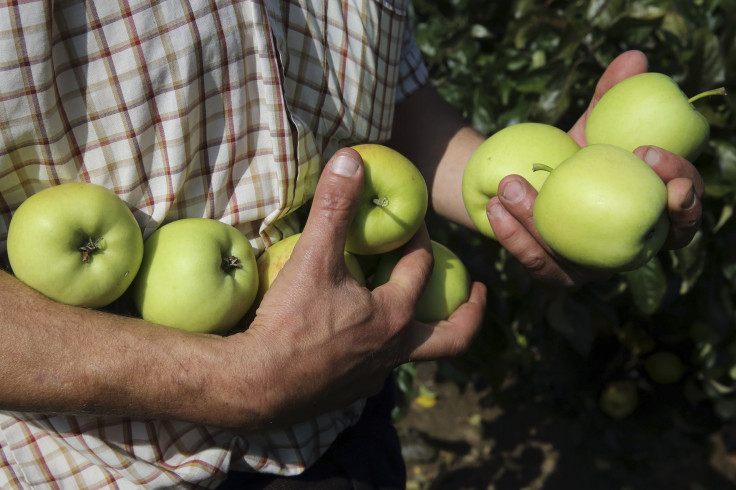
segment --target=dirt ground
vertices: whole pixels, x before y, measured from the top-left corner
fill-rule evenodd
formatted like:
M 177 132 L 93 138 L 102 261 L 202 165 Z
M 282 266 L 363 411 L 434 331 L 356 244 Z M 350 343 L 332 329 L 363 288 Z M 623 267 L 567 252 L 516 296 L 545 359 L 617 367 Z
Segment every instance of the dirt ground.
M 558 384 L 551 390 L 530 389 L 534 381 L 509 378 L 498 390 L 472 383 L 462 388 L 442 377 L 437 363 L 418 364 L 415 384 L 432 397 L 412 401 L 407 416 L 396 423 L 403 444 L 408 490 L 443 489 L 566 489 L 620 489 L 715 490 L 736 488 L 736 425 L 717 420 L 707 405 L 693 405 L 683 397 L 683 384 L 660 386 L 642 385 L 639 406 L 633 414 L 622 420 L 612 419 L 599 410 L 597 390 L 585 386 Z

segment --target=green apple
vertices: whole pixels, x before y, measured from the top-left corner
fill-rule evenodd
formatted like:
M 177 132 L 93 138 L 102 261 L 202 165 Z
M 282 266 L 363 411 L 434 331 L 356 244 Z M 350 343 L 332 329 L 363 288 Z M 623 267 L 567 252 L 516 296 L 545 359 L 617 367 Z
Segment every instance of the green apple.
M 144 255 L 140 270 L 131 287 L 133 301 L 143 319 L 156 323 L 194 332 L 221 334 L 234 327 L 250 308 L 258 289 L 258 274 L 254 252 L 250 243 L 242 233 L 233 226 L 213 219 L 201 218 L 187 218 L 168 223 L 154 231 L 145 241 Z
M 376 144 L 364 144 L 352 147 L 362 156 L 365 172 L 364 187 L 358 208 L 348 232 L 346 250 L 355 254 L 367 255 L 384 253 L 402 246 L 415 234 L 423 222 L 428 207 L 428 193 L 426 183 L 421 173 L 410 161 L 398 152 L 385 146 Z
M 446 246 L 432 240 L 431 245 L 434 258 L 434 265 L 430 278 L 416 307 L 415 318 L 419 321 L 428 323 L 445 320 L 462 304 L 468 300 L 470 287 L 470 276 L 467 269 L 459 258 Z M 371 281 L 371 286 L 375 288 L 388 282 L 392 272 L 401 257 L 401 253 L 398 249 L 382 255 Z
M 644 361 L 643 367 L 649 378 L 656 383 L 661 384 L 672 384 L 677 382 L 684 376 L 686 369 L 679 357 L 674 353 L 666 351 L 661 351 L 653 354 Z
M 599 406 L 604 413 L 615 419 L 623 419 L 629 416 L 635 411 L 639 404 L 639 397 L 637 388 L 634 383 L 628 380 L 618 380 L 610 382 L 606 385 L 601 393 L 599 400 Z
M 102 186 L 84 182 L 59 184 L 43 190 L 26 199 L 14 213 L 8 230 L 7 251 L 11 268 L 18 279 L 52 299 L 67 304 L 94 308 L 106 306 L 122 295 L 138 272 L 143 252 L 143 240 L 140 228 L 128 206 L 112 191 Z
M 555 251 L 568 260 L 588 268 L 611 272 L 618 272 L 636 269 L 651 259 L 662 247 L 669 229 L 667 213 L 667 190 L 662 180 L 645 162 L 629 151 L 612 145 L 597 144 L 584 147 L 555 168 L 541 170 L 551 172 L 535 201 L 533 212 L 534 224 L 542 239 Z
M 541 163 L 553 168 L 578 150 L 579 146 L 567 133 L 553 126 L 539 123 L 520 123 L 505 128 L 495 133 L 484 141 L 473 153 L 464 170 L 462 184 L 462 195 L 466 209 L 473 223 L 481 233 L 491 238 L 496 239 L 486 213 L 486 205 L 491 198 L 497 195 L 500 181 L 507 176 L 513 174 L 523 176 L 537 191 L 541 188 L 548 175 L 543 172 L 533 172 L 532 167 L 534 163 Z
M 301 235 L 301 232 L 283 239 L 275 243 L 265 250 L 257 259 L 257 267 L 259 278 L 258 294 L 253 306 L 257 306 L 273 283 L 279 273 L 290 257 L 297 242 Z M 360 264 L 355 256 L 345 250 L 344 255 L 346 266 L 351 274 L 361 286 L 366 286 L 366 280 Z
M 657 146 L 686 158 L 692 161 L 697 158 L 706 144 L 709 136 L 709 125 L 707 119 L 691 104 L 696 100 L 707 95 L 726 94 L 723 88 L 708 91 L 688 99 L 673 79 L 664 74 L 651 72 L 635 75 L 620 82 L 605 93 L 594 107 L 586 124 L 586 139 L 589 144 L 603 143 L 616 145 L 631 151 L 640 146 L 649 145 Z

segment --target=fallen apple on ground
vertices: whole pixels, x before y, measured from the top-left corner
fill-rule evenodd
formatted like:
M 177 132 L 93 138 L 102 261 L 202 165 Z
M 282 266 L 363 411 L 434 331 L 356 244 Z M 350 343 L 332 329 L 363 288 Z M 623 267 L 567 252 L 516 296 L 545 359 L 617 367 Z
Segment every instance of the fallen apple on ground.
M 143 319 L 156 323 L 194 332 L 220 334 L 235 326 L 250 308 L 258 289 L 258 275 L 254 253 L 250 243 L 241 232 L 231 225 L 213 219 L 201 218 L 190 218 L 173 221 L 164 225 L 152 233 L 145 241 L 144 255 L 140 270 L 131 287 L 132 299 Z
M 635 269 L 645 264 L 660 250 L 668 234 L 667 193 L 665 184 L 649 165 L 632 153 L 614 145 L 597 144 L 584 147 L 553 169 L 538 168 L 550 174 L 536 199 L 533 210 L 534 223 L 541 238 L 556 252 L 572 262 L 589 268 L 610 272 L 621 272 Z
M 121 296 L 132 282 L 139 269 L 143 253 L 143 240 L 140 228 L 127 204 L 112 191 L 100 185 L 83 182 L 76 182 L 52 186 L 36 193 L 24 201 L 14 213 L 8 231 L 7 248 L 8 258 L 14 275 L 23 282 L 55 301 L 72 305 L 94 308 L 106 306 Z
M 659 351 L 649 356 L 644 362 L 643 366 L 645 371 L 651 380 L 659 384 L 673 384 L 678 382 L 686 374 L 686 368 L 679 357 L 674 353 L 666 351 Z
M 580 149 L 579 145 L 565 132 L 553 126 L 539 123 L 519 123 L 505 128 L 495 133 L 484 141 L 472 154 L 463 172 L 462 195 L 465 206 L 473 223 L 481 233 L 491 238 L 496 239 L 486 213 L 486 205 L 491 198 L 497 195 L 499 183 L 504 177 L 514 174 L 522 176 L 537 190 L 541 188 L 548 174 L 544 172 L 533 172 L 533 163 L 541 163 L 553 168 Z
M 617 380 L 610 382 L 606 385 L 601 393 L 599 400 L 599 408 L 606 414 L 612 418 L 617 419 L 623 419 L 629 416 L 638 408 L 639 402 L 639 398 L 638 389 L 631 380 Z
M 462 262 L 448 247 L 433 240 L 431 244 L 434 258 L 434 264 L 430 278 L 416 306 L 415 317 L 418 321 L 428 323 L 445 320 L 462 304 L 468 300 L 470 288 L 470 275 Z M 381 256 L 375 273 L 370 284 L 374 289 L 388 282 L 393 271 L 401 256 L 399 249 Z
M 384 253 L 402 246 L 415 234 L 423 222 L 428 207 L 428 193 L 426 184 L 422 175 L 412 162 L 395 150 L 379 144 L 364 144 L 351 147 L 362 156 L 365 171 L 363 192 L 355 215 L 348 232 L 345 250 L 355 254 L 366 255 Z

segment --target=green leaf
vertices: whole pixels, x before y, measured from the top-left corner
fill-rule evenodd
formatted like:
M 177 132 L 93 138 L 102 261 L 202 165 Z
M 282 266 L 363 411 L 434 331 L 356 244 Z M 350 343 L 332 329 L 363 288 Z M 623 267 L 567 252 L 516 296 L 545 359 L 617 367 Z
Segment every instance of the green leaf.
M 736 143 L 729 141 L 719 139 L 711 141 L 711 146 L 716 152 L 718 163 L 722 176 L 734 186 L 734 190 L 736 190 Z
M 471 37 L 478 39 L 487 39 L 493 37 L 492 33 L 486 26 L 479 24 L 474 24 L 471 29 Z
M 667 279 L 664 270 L 658 257 L 655 257 L 640 268 L 633 271 L 622 273 L 630 290 L 635 305 L 640 312 L 644 314 L 652 314 L 658 309 L 667 290 Z
M 690 72 L 694 79 L 698 81 L 697 90 L 704 87 L 715 88 L 725 80 L 725 69 L 720 50 L 720 43 L 718 37 L 706 27 L 701 27 L 694 32 L 693 36 L 696 55 L 692 57 L 690 67 Z
M 681 276 L 680 295 L 685 295 L 695 286 L 705 267 L 706 262 L 705 255 L 704 238 L 702 232 L 697 232 L 692 241 L 686 246 L 680 249 L 670 251 L 673 272 Z
M 723 206 L 719 219 L 717 223 L 713 228 L 713 233 L 717 233 L 722 227 L 726 225 L 733 215 L 734 213 L 734 207 L 732 203 L 728 203 Z
M 408 411 L 410 402 L 414 397 L 415 392 L 414 387 L 414 382 L 416 375 L 416 369 L 414 363 L 406 363 L 394 369 L 394 376 L 398 395 L 396 404 L 392 410 L 392 421 L 397 422 L 403 418 Z

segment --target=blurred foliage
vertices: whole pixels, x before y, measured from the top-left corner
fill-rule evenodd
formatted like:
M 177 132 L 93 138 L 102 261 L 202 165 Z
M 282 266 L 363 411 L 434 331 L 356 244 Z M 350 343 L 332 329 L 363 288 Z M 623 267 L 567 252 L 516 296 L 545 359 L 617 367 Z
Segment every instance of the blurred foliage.
M 465 262 L 474 277 L 490 287 L 486 324 L 470 352 L 462 360 L 442 362 L 442 375 L 460 384 L 480 381 L 499 387 L 510 377 L 526 380 L 533 395 L 542 390 L 573 406 L 581 390 L 599 390 L 611 379 L 629 378 L 656 390 L 643 371 L 644 358 L 656 350 L 677 353 L 689 371 L 680 383 L 687 400 L 694 405 L 705 405 L 722 419 L 736 415 L 736 224 L 734 216 L 736 193 L 736 0 L 629 1 L 625 0 L 560 1 L 520 0 L 413 0 L 414 31 L 436 87 L 481 132 L 488 135 L 511 124 L 527 121 L 545 122 L 568 130 L 588 105 L 603 69 L 622 51 L 635 48 L 647 54 L 651 70 L 671 75 L 689 95 L 725 85 L 730 96 L 706 98 L 696 104 L 712 124 L 708 150 L 695 162 L 707 184 L 702 229 L 689 246 L 677 251 L 664 251 L 642 269 L 574 290 L 550 287 L 530 280 L 526 272 L 495 242 L 432 217 L 428 218 L 432 238 L 449 245 Z M 564 377 L 550 375 L 565 369 Z

